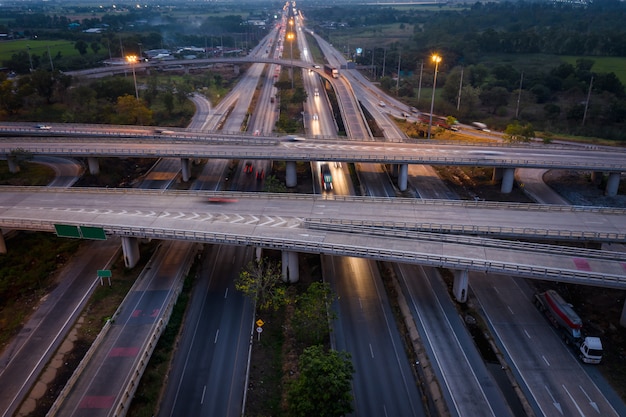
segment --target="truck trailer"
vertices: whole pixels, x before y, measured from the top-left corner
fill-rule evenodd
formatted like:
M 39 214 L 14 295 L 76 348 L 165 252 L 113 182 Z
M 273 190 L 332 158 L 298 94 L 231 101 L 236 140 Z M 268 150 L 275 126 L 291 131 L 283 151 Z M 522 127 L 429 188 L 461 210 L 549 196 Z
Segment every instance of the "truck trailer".
M 555 290 L 549 290 L 544 292 L 535 294 L 534 299 L 534 303 L 538 309 L 542 312 L 559 332 L 561 337 L 567 345 L 571 346 L 576 354 L 584 363 L 591 364 L 600 364 L 602 357 L 602 344 L 599 337 L 582 336 L 582 321 L 571 305 L 564 300 Z
M 326 73 L 326 74 L 330 75 L 334 78 L 338 78 L 339 74 L 339 70 L 337 68 L 333 67 L 330 65 L 326 64 L 325 66 L 324 64 L 324 69 Z

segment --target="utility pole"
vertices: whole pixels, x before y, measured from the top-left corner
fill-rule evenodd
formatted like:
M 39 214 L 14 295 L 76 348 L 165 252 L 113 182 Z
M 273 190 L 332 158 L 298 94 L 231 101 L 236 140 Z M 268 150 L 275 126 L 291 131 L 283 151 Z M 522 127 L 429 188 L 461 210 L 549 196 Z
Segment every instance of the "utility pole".
M 401 56 L 401 52 L 399 52 L 398 66 L 397 71 L 397 75 L 396 92 L 396 96 L 400 95 L 399 94 L 399 90 L 400 72 Z
M 461 73 L 459 89 L 457 99 L 457 108 L 456 106 L 457 111 L 459 111 L 460 105 L 462 88 L 464 71 L 464 67 L 461 68 Z
M 519 113 L 519 109 L 520 105 L 521 95 L 523 80 L 523 73 L 522 71 L 520 82 L 518 95 L 516 109 L 515 117 L 517 120 Z
M 422 59 L 420 66 L 420 72 L 419 81 L 417 99 L 419 103 L 421 93 L 422 78 L 423 72 L 424 62 Z
M 593 77 L 592 75 L 590 82 L 588 92 L 587 99 L 585 103 L 584 113 L 583 115 L 582 126 L 586 125 L 585 124 L 587 114 L 588 106 L 590 101 L 590 97 L 592 89 L 593 81 Z

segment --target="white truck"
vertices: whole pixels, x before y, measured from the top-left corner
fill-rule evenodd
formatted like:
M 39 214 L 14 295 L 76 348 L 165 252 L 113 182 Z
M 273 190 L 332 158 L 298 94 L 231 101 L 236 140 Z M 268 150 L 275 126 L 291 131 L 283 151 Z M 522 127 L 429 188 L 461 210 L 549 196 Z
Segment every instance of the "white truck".
M 602 344 L 599 337 L 584 337 L 582 334 L 582 321 L 571 305 L 564 300 L 555 290 L 549 290 L 544 292 L 535 294 L 534 303 L 537 307 L 557 329 L 565 343 L 573 348 L 576 354 L 584 363 L 591 364 L 600 364 L 602 357 Z

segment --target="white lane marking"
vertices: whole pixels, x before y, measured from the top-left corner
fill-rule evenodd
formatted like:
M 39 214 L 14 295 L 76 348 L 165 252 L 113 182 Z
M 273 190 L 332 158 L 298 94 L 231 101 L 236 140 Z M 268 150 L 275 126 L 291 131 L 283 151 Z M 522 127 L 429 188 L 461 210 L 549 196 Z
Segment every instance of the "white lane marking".
M 533 339 L 532 338 L 526 330 L 524 330 L 524 332 L 529 339 Z
M 597 413 L 600 413 L 599 408 L 597 405 L 597 403 L 593 401 L 583 388 L 583 387 L 579 385 L 579 387 L 580 389 L 587 398 L 591 407 L 595 409 Z
M 216 334 L 214 340 L 214 344 L 217 343 L 218 338 L 219 334 L 219 329 L 217 329 Z
M 543 355 L 542 356 L 542 357 L 545 363 L 549 366 L 550 366 L 550 364 L 546 357 Z
M 581 417 L 585 417 L 585 415 L 573 397 L 567 389 L 565 385 L 562 385 L 562 387 L 565 391 L 569 397 L 570 399 L 574 404 L 578 412 Z
M 545 388 L 552 400 L 552 402 L 555 407 L 559 412 L 562 416 L 563 415 L 562 408 L 560 404 L 560 403 L 557 402 L 552 394 L 549 390 L 547 386 L 544 385 Z
M 369 345 L 371 356 L 373 359 L 374 357 L 373 349 L 371 344 L 371 342 Z
M 226 288 L 224 296 L 224 299 L 226 299 L 228 295 L 229 288 Z
M 203 404 L 206 391 L 206 385 L 204 385 L 203 391 L 201 399 L 201 404 Z

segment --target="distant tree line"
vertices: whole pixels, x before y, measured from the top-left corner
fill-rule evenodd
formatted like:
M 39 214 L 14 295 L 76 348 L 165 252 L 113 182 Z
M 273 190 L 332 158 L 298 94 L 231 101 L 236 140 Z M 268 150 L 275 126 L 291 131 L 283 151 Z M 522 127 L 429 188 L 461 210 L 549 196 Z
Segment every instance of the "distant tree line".
M 503 130 L 515 119 L 522 127 L 531 124 L 539 130 L 626 140 L 626 96 L 624 86 L 614 73 L 603 73 L 592 70 L 595 62 L 605 56 L 626 56 L 626 4 L 611 0 L 600 0 L 583 7 L 553 3 L 479 3 L 457 10 L 430 11 L 415 9 L 346 8 L 339 6 L 312 10 L 306 15 L 318 25 L 317 33 L 329 35 L 342 29 L 324 30 L 334 21 L 359 26 L 367 24 L 413 24 L 414 31 L 410 42 L 391 41 L 385 46 L 380 36 L 376 36 L 376 45 L 355 45 L 365 48 L 365 54 L 348 56 L 363 66 L 373 66 L 382 87 L 422 110 L 430 105 L 430 97 L 417 97 L 420 87 L 432 88 L 433 67 L 429 59 L 434 50 L 444 57 L 437 82 L 438 98 L 435 108 L 436 114 L 453 115 L 460 120 L 482 119 L 492 127 Z M 537 58 L 538 62 L 527 62 L 513 57 L 527 54 L 573 55 L 582 57 L 573 64 L 563 63 L 557 59 Z M 396 80 L 399 61 L 401 74 L 400 81 Z M 512 57 L 505 63 L 500 55 Z

